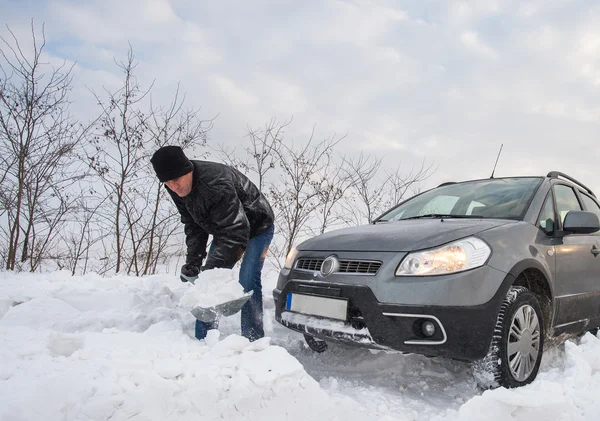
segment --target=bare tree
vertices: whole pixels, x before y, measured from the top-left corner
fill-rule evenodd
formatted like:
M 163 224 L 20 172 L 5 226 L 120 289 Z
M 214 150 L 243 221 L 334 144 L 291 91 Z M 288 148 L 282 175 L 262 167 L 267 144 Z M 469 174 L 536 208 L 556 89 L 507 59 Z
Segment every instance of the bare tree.
M 381 166 L 381 158 L 377 159 L 369 155 L 364 155 L 361 153 L 359 157 L 355 159 L 350 158 L 346 159 L 344 164 L 345 172 L 352 181 L 351 186 L 351 192 L 344 202 L 344 206 L 347 223 L 351 225 L 359 225 L 372 220 L 382 207 L 381 203 L 389 176 L 382 180 L 377 177 Z
M 184 109 L 185 95 L 180 99 L 179 84 L 172 101 L 167 108 L 160 107 L 156 108 L 151 103 L 150 112 L 153 124 L 149 128 L 154 149 L 167 145 L 177 145 L 183 148 L 203 148 L 207 145 L 208 132 L 212 129 L 214 118 L 210 120 L 203 120 L 199 118 L 197 109 Z M 149 177 L 152 181 L 154 195 L 148 201 L 152 207 L 151 221 L 142 238 L 147 238 L 147 245 L 144 250 L 145 258 L 143 274 L 155 272 L 160 255 L 166 252 L 169 240 L 178 228 L 176 217 L 177 213 L 173 206 L 166 207 L 161 205 L 165 199 L 170 201 L 165 190 L 152 173 Z
M 276 167 L 276 162 L 283 138 L 285 129 L 291 124 L 291 119 L 282 123 L 277 122 L 273 119 L 261 130 L 254 130 L 249 127 L 247 136 L 250 140 L 250 147 L 246 148 L 246 152 L 252 159 L 251 163 L 247 164 L 248 171 L 256 174 L 258 178 L 258 186 L 261 191 L 265 185 L 265 181 L 267 173 Z
M 86 274 L 89 259 L 89 255 L 93 247 L 107 236 L 106 232 L 102 232 L 101 225 L 96 224 L 100 217 L 99 210 L 106 200 L 108 196 L 99 201 L 81 194 L 77 199 L 77 206 L 73 214 L 74 218 L 70 225 L 71 229 L 65 230 L 60 235 L 64 250 L 64 254 L 57 258 L 57 262 L 60 268 L 65 268 L 71 271 L 72 276 L 76 274 L 80 264 L 83 260 L 82 274 Z
M 31 229 L 28 236 L 32 240 L 28 243 L 29 253 L 27 257 L 29 264 L 29 270 L 33 272 L 38 269 L 44 258 L 49 257 L 46 253 L 57 251 L 59 245 L 61 228 L 66 226 L 68 222 L 68 215 L 74 211 L 75 205 L 75 200 L 72 194 L 64 193 L 58 188 L 54 188 L 51 195 L 55 199 L 50 203 L 38 202 L 35 208 L 30 211 L 29 218 Z M 31 199 L 27 202 L 31 203 Z
M 318 187 L 318 192 L 319 204 L 317 209 L 319 216 L 318 234 L 323 234 L 327 229 L 346 223 L 347 217 L 341 205 L 348 192 L 353 186 L 355 182 L 354 178 L 344 169 L 343 164 L 339 164 L 335 162 L 335 155 L 326 155 L 326 161 L 323 172 L 320 179 L 322 181 Z M 342 157 L 341 162 L 343 163 L 346 159 Z
M 262 191 L 266 186 L 267 173 L 276 168 L 279 155 L 277 153 L 282 143 L 286 128 L 292 123 L 292 118 L 281 123 L 272 118 L 262 129 L 255 129 L 249 126 L 247 128 L 247 146 L 243 146 L 243 152 L 242 156 L 238 156 L 235 148 L 228 148 L 222 142 L 218 146 L 217 151 L 222 160 L 227 164 L 236 168 L 247 175 L 256 175 L 257 187 Z
M 7 225 L 2 227 L 2 234 L 7 245 L 4 266 L 10 270 L 19 269 L 18 262 L 30 261 L 29 270 L 36 269 L 49 246 L 53 244 L 58 230 L 74 202 L 67 192 L 70 186 L 85 175 L 85 170 L 74 157 L 86 131 L 69 113 L 69 94 L 72 82 L 72 67 L 63 62 L 59 67 L 53 67 L 44 61 L 45 35 L 42 27 L 41 41 L 37 37 L 32 20 L 31 29 L 33 44 L 32 51 L 24 51 L 14 33 L 9 29 L 10 39 L 1 38 L 0 55 L 3 60 L 0 64 L 0 175 L 1 182 L 0 197 L 2 212 L 7 214 Z
M 387 186 L 387 199 L 384 203 L 386 209 L 394 206 L 398 204 L 406 198 L 407 192 L 412 195 L 417 194 L 420 190 L 420 184 L 431 176 L 435 171 L 433 168 L 433 164 L 426 166 L 425 161 L 424 159 L 418 168 L 413 167 L 408 174 L 402 174 L 399 165 L 391 171 L 386 172 L 388 181 Z
M 150 90 L 142 91 L 133 74 L 136 66 L 134 54 L 131 47 L 128 52 L 127 61 L 118 63 L 125 76 L 123 86 L 114 93 L 106 91 L 108 95 L 108 101 L 103 101 L 100 96 L 94 93 L 96 99 L 102 110 L 99 120 L 99 127 L 92 140 L 96 148 L 96 154 L 91 157 L 91 166 L 102 180 L 110 201 L 114 207 L 114 217 L 112 221 L 114 237 L 114 250 L 116 254 L 115 271 L 120 272 L 124 258 L 124 248 L 127 237 L 127 223 L 126 218 L 127 194 L 135 191 L 140 182 L 138 172 L 144 163 L 145 154 L 143 141 L 146 134 L 149 117 L 137 109 L 137 105 L 147 96 Z
M 101 108 L 101 113 L 94 138 L 95 152 L 90 158 L 92 166 L 102 181 L 111 211 L 105 213 L 112 215 L 109 221 L 110 235 L 115 256 L 114 271 L 132 272 L 138 275 L 152 273 L 162 253 L 166 252 L 168 242 L 177 228 L 175 207 L 163 199 L 167 197 L 165 188 L 158 181 L 150 165 L 150 157 L 157 148 L 167 145 L 178 145 L 184 148 L 203 148 L 206 144 L 208 131 L 212 128 L 212 121 L 199 119 L 197 109 L 184 109 L 185 95 L 181 96 L 178 87 L 171 103 L 164 107 L 154 105 L 150 97 L 152 86 L 144 91 L 138 83 L 135 74 L 137 63 L 131 46 L 126 61 L 117 63 L 125 75 L 122 87 L 115 92 L 106 92 L 107 100 L 94 93 Z
M 381 172 L 382 158 L 377 159 L 371 156 L 366 156 L 362 154 L 356 159 L 347 159 L 345 168 L 348 175 L 353 181 L 350 189 L 351 193 L 345 198 L 344 205 L 349 224 L 358 225 L 371 222 L 385 211 L 401 202 L 405 197 L 406 193 L 410 191 L 414 192 L 418 191 L 420 183 L 430 177 L 433 172 L 433 165 L 425 166 L 425 160 L 416 170 L 414 166 L 408 174 L 402 174 L 400 165 L 391 170 L 385 171 L 382 177 Z
M 287 254 L 300 236 L 308 231 L 308 224 L 320 204 L 319 194 L 323 183 L 323 172 L 336 146 L 343 138 L 330 137 L 316 143 L 314 139 L 314 127 L 306 144 L 297 148 L 293 145 L 289 146 L 283 143 L 276 152 L 278 157 L 281 171 L 279 182 L 271 184 L 269 191 L 269 198 L 277 214 L 276 218 L 283 243 L 272 247 L 272 251 L 278 262 L 280 257 Z

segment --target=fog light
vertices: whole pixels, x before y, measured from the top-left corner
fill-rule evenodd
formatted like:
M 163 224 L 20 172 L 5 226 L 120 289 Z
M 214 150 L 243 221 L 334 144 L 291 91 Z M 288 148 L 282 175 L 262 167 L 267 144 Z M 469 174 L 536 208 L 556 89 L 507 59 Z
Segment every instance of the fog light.
M 425 321 L 421 326 L 421 330 L 423 334 L 427 337 L 431 337 L 435 334 L 436 330 L 434 323 L 430 321 Z

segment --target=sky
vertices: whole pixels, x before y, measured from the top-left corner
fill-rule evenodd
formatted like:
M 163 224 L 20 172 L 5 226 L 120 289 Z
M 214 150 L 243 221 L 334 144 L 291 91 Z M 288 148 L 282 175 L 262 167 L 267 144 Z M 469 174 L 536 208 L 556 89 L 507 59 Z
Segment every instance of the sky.
M 600 3 L 591 0 L 363 1 L 318 0 L 310 1 L 274 0 L 200 2 L 193 0 L 48 0 L 0 0 L 3 22 L 23 41 L 29 36 L 32 17 L 38 27 L 44 22 L 49 58 L 76 63 L 73 98 L 79 113 L 97 113 L 89 88 L 117 87 L 121 77 L 114 60 L 124 60 L 130 43 L 140 63 L 137 69 L 140 82 L 147 87 L 154 80 L 153 101 L 168 103 L 178 82 L 189 106 L 200 107 L 203 119 L 216 117 L 209 141 L 234 147 L 244 141 L 247 127 L 262 127 L 272 118 L 282 121 L 293 118 L 285 137 L 296 142 L 305 141 L 314 126 L 316 138 L 347 134 L 339 146 L 344 153 L 357 154 L 362 151 L 384 158 L 384 165 L 407 171 L 423 162 L 433 165 L 436 171 L 423 185 L 429 188 L 442 182 L 489 177 L 501 144 L 503 148 L 495 176 L 544 175 L 551 170 L 564 171 L 600 193 L 600 179 L 596 175 L 600 126 Z M 6 25 L 1 25 L 0 35 L 7 36 Z

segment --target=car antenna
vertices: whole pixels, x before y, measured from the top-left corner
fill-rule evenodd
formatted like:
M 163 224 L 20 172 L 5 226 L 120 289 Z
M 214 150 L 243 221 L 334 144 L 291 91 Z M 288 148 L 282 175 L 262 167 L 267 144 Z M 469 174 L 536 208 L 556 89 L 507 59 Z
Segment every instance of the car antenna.
M 503 145 L 502 143 L 496 160 L 496 161 L 490 178 L 494 178 L 494 174 L 499 158 L 502 151 Z

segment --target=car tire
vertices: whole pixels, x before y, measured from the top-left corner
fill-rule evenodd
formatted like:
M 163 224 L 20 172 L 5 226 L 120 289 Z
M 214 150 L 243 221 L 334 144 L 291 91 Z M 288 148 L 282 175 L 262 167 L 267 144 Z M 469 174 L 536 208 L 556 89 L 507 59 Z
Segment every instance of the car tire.
M 502 387 L 511 388 L 519 387 L 530 383 L 536 378 L 543 354 L 544 336 L 544 323 L 542 311 L 536 296 L 525 287 L 513 286 L 508 292 L 501 306 L 490 347 L 488 353 L 485 358 L 475 364 L 475 377 L 481 387 L 486 388 Z
M 317 353 L 321 353 L 327 350 L 328 346 L 327 342 L 323 341 L 324 340 L 317 339 L 312 336 L 305 334 L 304 333 L 304 337 L 307 344 L 309 348 L 313 351 Z

